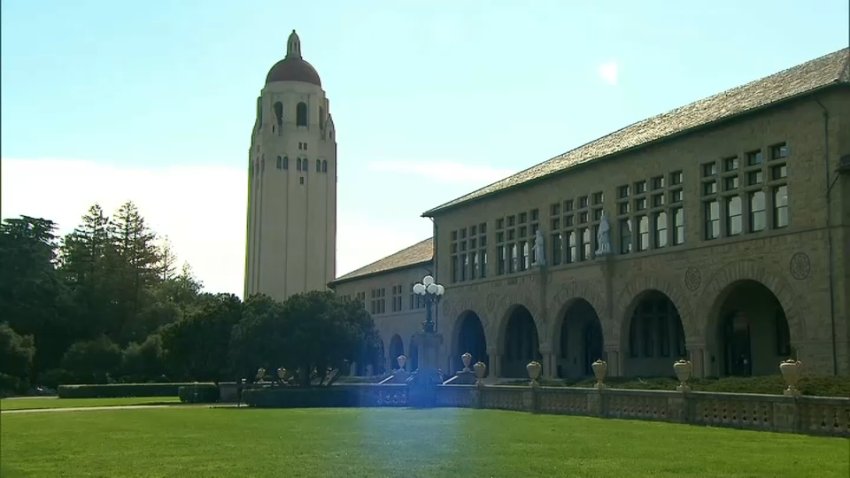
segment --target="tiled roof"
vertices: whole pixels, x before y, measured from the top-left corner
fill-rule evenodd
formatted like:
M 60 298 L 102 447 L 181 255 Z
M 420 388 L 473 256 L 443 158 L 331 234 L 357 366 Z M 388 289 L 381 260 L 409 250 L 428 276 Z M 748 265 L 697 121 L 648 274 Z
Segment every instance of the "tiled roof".
M 433 259 L 433 242 L 431 237 L 418 243 L 356 270 L 335 279 L 331 284 L 335 284 L 362 277 L 378 273 L 402 268 L 428 262 Z
M 422 216 L 431 216 L 470 201 L 477 199 L 564 171 L 581 164 L 600 159 L 679 134 L 823 88 L 838 83 L 850 83 L 850 49 L 846 48 L 783 71 L 659 115 L 640 121 L 586 144 L 425 212 Z

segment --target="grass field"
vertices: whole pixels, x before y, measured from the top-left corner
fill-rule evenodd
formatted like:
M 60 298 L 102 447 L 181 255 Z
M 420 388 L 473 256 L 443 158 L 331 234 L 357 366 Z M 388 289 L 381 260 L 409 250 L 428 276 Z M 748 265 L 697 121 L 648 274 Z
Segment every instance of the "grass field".
M 100 398 L 78 399 L 47 397 L 21 397 L 23 398 L 0 399 L 0 410 L 12 410 L 33 409 L 56 408 L 92 407 L 113 406 L 140 405 L 159 404 L 168 404 L 181 403 L 177 397 L 138 397 L 116 398 Z
M 847 477 L 850 473 L 850 440 L 645 422 L 531 414 L 491 410 L 449 409 L 422 410 L 400 409 L 304 409 L 166 408 L 159 409 L 3 414 L 0 435 L 0 475 L 5 477 L 28 476 L 238 476 L 337 477 L 394 476 L 413 477 L 458 476 L 481 477 L 627 476 L 798 477 Z

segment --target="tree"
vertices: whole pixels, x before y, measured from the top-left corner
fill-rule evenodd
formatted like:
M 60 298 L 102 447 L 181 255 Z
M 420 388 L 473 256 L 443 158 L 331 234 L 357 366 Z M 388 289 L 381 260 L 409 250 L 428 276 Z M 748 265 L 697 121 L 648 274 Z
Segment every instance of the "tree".
M 314 292 L 293 295 L 281 305 L 263 296 L 254 296 L 247 302 L 243 320 L 234 330 L 232 345 L 234 360 L 242 373 L 261 367 L 272 370 L 282 366 L 297 373 L 299 383 L 304 386 L 310 385 L 315 376 L 322 384 L 328 370 L 341 368 L 360 357 L 364 350 L 378 350 L 378 336 L 371 316 L 356 302 L 343 299 L 330 292 Z
M 24 391 L 30 377 L 35 348 L 33 337 L 29 335 L 25 336 L 18 335 L 7 323 L 0 323 L 0 395 L 5 391 Z
M 54 234 L 55 223 L 47 219 L 23 216 L 19 218 L 3 220 L 0 226 L 0 307 L 3 317 L 18 334 L 34 336 L 36 351 L 33 367 L 35 374 L 56 364 L 67 346 L 69 341 L 68 324 L 62 312 L 67 308 L 67 293 L 56 272 L 57 254 L 57 240 Z
M 150 334 L 142 344 L 132 342 L 123 352 L 121 368 L 122 378 L 133 382 L 159 379 L 165 373 L 164 354 L 162 348 L 162 340 L 160 334 Z
M 103 335 L 93 340 L 74 343 L 66 352 L 62 360 L 62 366 L 73 373 L 76 378 L 83 383 L 107 383 L 111 375 L 113 377 L 121 364 L 122 356 L 121 349 L 107 337 Z
M 242 302 L 233 294 L 219 294 L 205 298 L 200 308 L 182 320 L 163 327 L 161 334 L 166 363 L 173 376 L 185 379 L 218 381 L 225 378 L 229 369 L 228 354 L 231 332 L 234 326 L 239 323 L 242 316 Z

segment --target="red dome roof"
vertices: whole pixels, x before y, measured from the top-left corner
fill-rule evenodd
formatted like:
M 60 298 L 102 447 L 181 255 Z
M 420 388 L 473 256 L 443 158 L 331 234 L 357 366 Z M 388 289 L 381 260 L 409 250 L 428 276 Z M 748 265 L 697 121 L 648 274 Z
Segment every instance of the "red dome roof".
M 270 69 L 266 79 L 266 83 L 278 81 L 299 81 L 321 86 L 321 80 L 315 68 L 309 63 L 301 58 L 294 57 L 290 57 L 279 61 Z
M 266 83 L 281 81 L 299 81 L 321 86 L 321 81 L 319 76 L 313 66 L 301 57 L 300 40 L 294 29 L 288 38 L 287 47 L 287 53 L 285 58 L 277 62 L 270 70 L 266 79 Z

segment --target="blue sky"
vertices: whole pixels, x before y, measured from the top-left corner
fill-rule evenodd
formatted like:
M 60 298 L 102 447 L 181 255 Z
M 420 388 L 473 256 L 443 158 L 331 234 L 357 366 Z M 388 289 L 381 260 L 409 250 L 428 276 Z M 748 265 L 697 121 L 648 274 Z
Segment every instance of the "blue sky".
M 287 34 L 295 27 L 301 37 L 303 54 L 318 70 L 331 103 L 339 146 L 339 202 L 338 273 L 344 273 L 430 235 L 430 221 L 418 217 L 422 211 L 633 122 L 848 46 L 848 2 L 844 0 L 672 2 L 556 1 L 259 1 L 165 0 L 150 2 L 3 0 L 1 17 L 3 218 L 26 213 L 58 220 L 62 233 L 74 227 L 90 202 L 98 201 L 111 211 L 125 198 L 136 201 L 155 230 L 168 237 L 210 290 L 241 292 L 244 244 L 247 153 L 256 100 L 269 67 L 284 55 Z

